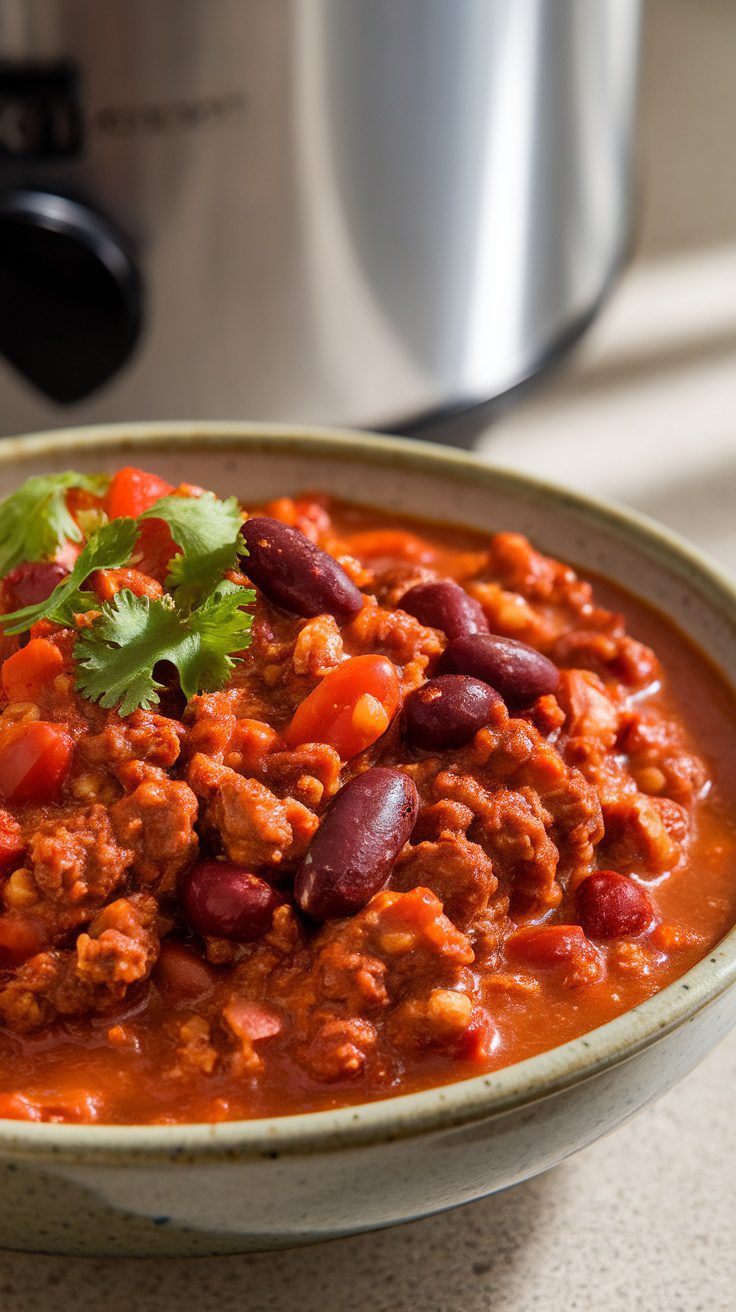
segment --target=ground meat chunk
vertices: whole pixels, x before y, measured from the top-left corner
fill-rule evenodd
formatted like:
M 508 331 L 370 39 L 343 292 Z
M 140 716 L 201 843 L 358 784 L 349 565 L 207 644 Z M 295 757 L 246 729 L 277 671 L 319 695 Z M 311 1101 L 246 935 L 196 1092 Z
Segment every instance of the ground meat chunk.
M 154 898 L 146 894 L 135 894 L 128 898 L 121 898 L 107 905 L 92 921 L 87 932 L 79 935 L 76 946 L 76 975 L 82 982 L 106 987 L 114 996 L 120 996 L 126 988 L 149 974 L 158 954 L 158 935 L 155 930 L 159 908 Z
M 406 692 L 419 683 L 429 662 L 440 654 L 444 647 L 444 638 L 438 631 L 422 625 L 416 618 L 401 610 L 388 610 L 374 604 L 366 604 L 346 630 L 347 641 L 362 651 L 386 655 L 398 665 L 403 667 L 402 684 Z
M 492 855 L 493 866 L 506 887 L 511 889 L 518 900 L 542 906 L 558 905 L 561 895 L 556 879 L 560 853 L 547 830 L 552 827 L 552 819 L 533 790 L 514 791 L 503 787 L 488 792 L 478 780 L 469 775 L 457 776 L 446 770 L 437 779 L 437 790 L 447 790 L 473 809 L 475 820 L 472 831 Z
M 579 579 L 571 567 L 537 551 L 524 535 L 512 532 L 499 532 L 492 537 L 488 559 L 489 572 L 506 588 L 536 602 L 552 602 L 563 603 L 575 612 L 591 605 L 592 585 Z
M 305 995 L 333 1002 L 332 1012 L 323 1003 L 304 1015 L 304 986 L 296 993 L 297 1032 L 306 1030 L 306 1037 L 299 1046 L 300 1059 L 315 1077 L 330 1080 L 358 1075 L 365 1066 L 375 1041 L 371 1017 L 387 1008 L 391 1012 L 403 1004 L 427 996 L 429 982 L 451 988 L 474 957 L 469 941 L 443 914 L 441 903 L 430 890 L 420 888 L 404 893 L 389 891 L 377 894 L 363 911 L 351 919 L 325 926 L 316 939 L 308 968 L 314 985 Z M 398 1047 L 415 1044 L 414 1029 L 399 1019 L 392 1029 Z
M 704 763 L 692 750 L 680 727 L 672 721 L 636 710 L 625 715 L 620 747 L 628 756 L 630 770 L 642 787 L 642 778 L 647 784 L 645 791 L 662 793 L 683 804 L 691 802 L 707 783 L 708 773 Z
M 421 583 L 433 581 L 438 577 L 436 571 L 416 562 L 408 563 L 386 569 L 376 574 L 372 590 L 380 604 L 393 609 L 401 604 L 401 599 L 409 589 Z
M 617 868 L 634 872 L 656 875 L 675 868 L 685 855 L 689 830 L 688 814 L 684 808 L 670 799 L 648 797 L 641 793 L 621 795 L 617 805 L 612 805 L 606 808 L 606 834 L 601 853 L 606 861 Z
M 341 633 L 333 616 L 328 614 L 322 614 L 308 621 L 300 631 L 293 650 L 292 661 L 294 672 L 298 675 L 313 678 L 321 678 L 342 661 L 344 653 Z
M 168 770 L 178 759 L 184 728 L 178 721 L 154 713 L 138 710 L 124 719 L 115 712 L 110 712 L 107 724 L 101 732 L 83 737 L 80 743 L 80 752 L 89 763 L 116 768 L 128 761 L 143 760 Z
M 198 813 L 197 799 L 186 783 L 171 779 L 161 771 L 133 762 L 121 772 L 121 779 L 126 786 L 132 786 L 132 791 L 113 805 L 110 813 L 117 839 L 133 852 L 131 872 L 138 883 L 166 892 L 174 888 L 179 875 L 194 862 L 198 848 L 198 839 L 194 827 Z
M 43 899 L 56 905 L 59 926 L 67 928 L 86 919 L 122 885 L 134 853 L 114 832 L 107 809 L 103 805 L 95 804 L 80 809 L 63 818 L 54 818 L 41 823 L 32 835 L 29 848 L 29 864 L 34 885 Z
M 621 716 L 620 710 L 599 677 L 590 671 L 573 669 L 561 672 L 560 683 L 556 696 L 566 715 L 564 730 L 566 759 L 576 763 L 607 754 L 615 745 L 619 731 Z
M 412 841 L 418 843 L 435 840 L 446 833 L 459 834 L 466 834 L 474 819 L 474 811 L 463 803 L 444 798 L 439 801 L 423 807 L 419 814 L 412 835 Z
M 158 908 L 155 899 L 144 893 L 112 902 L 92 921 L 87 932 L 79 935 L 75 948 L 40 953 L 24 963 L 0 992 L 0 1014 L 5 1022 L 17 1031 L 28 1032 L 62 1017 L 106 1012 L 118 1006 L 129 987 L 147 977 L 156 958 L 159 942 L 157 927 Z
M 318 823 L 316 816 L 303 805 L 293 799 L 282 800 L 256 779 L 243 777 L 227 767 L 218 765 L 203 755 L 197 754 L 192 760 L 188 773 L 189 785 L 202 802 L 205 825 L 218 836 L 224 850 L 231 861 L 254 869 L 300 859 Z
M 345 1017 L 331 1016 L 315 1025 L 314 1032 L 301 1048 L 301 1063 L 317 1081 L 331 1083 L 356 1078 L 363 1073 L 378 1040 L 378 1034 L 373 1024 L 361 1017 Z
M 329 800 L 338 789 L 342 762 L 337 751 L 326 743 L 306 743 L 286 751 L 275 752 L 264 762 L 263 773 L 264 781 L 277 792 L 297 797 L 311 806 L 317 806 L 324 800 Z
M 482 847 L 459 834 L 445 833 L 436 841 L 407 846 L 397 862 L 391 877 L 391 888 L 404 891 L 421 886 L 429 888 L 442 902 L 444 912 L 460 929 L 467 929 L 478 915 L 484 912 L 498 885 L 491 860 Z
M 641 688 L 652 682 L 659 672 L 659 663 L 650 648 L 628 636 L 623 629 L 623 623 L 616 617 L 611 617 L 612 621 L 607 631 L 592 629 L 573 629 L 558 636 L 548 650 L 548 654 L 558 665 L 585 668 L 605 677 L 612 675 L 631 688 Z

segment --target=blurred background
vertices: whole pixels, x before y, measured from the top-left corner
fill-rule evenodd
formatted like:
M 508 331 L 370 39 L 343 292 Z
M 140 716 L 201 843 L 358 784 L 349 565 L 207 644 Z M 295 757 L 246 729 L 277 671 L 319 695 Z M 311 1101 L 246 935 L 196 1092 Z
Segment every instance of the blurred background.
M 736 12 L 729 0 L 373 0 L 282 0 L 266 5 L 238 0 L 106 0 L 0 0 L 0 433 L 86 422 L 159 418 L 245 418 L 372 426 L 477 447 L 491 459 L 625 500 L 668 521 L 736 565 L 729 518 L 733 478 L 729 424 L 736 394 L 736 179 L 727 150 L 736 113 Z
M 273 0 L 267 5 L 246 0 L 0 0 L 0 434 L 95 421 L 164 418 L 262 419 L 375 427 L 478 448 L 490 459 L 621 499 L 666 520 L 736 566 L 729 514 L 734 481 L 730 425 L 736 390 L 736 182 L 728 150 L 736 112 L 736 7 L 728 0 Z

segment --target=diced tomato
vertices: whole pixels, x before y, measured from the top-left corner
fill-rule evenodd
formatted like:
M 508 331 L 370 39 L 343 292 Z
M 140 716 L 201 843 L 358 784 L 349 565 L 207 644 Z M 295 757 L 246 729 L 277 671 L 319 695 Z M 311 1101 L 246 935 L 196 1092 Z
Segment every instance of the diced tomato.
M 211 990 L 216 980 L 216 973 L 194 949 L 179 941 L 167 938 L 161 945 L 160 953 L 153 974 L 156 984 L 164 991 L 176 997 L 189 999 L 202 996 Z
M 112 478 L 106 496 L 106 510 L 110 518 L 130 516 L 137 517 L 147 510 L 161 498 L 173 492 L 173 486 L 155 474 L 130 466 L 118 470 Z
M 328 673 L 297 709 L 284 735 L 287 746 L 294 747 L 305 742 L 323 742 L 335 748 L 343 760 L 348 760 L 377 740 L 387 729 L 399 706 L 399 682 L 396 668 L 388 658 L 375 655 L 363 655 L 349 659 Z
M 70 768 L 74 749 L 73 739 L 60 725 L 41 721 L 26 721 L 9 725 L 0 730 L 0 798 L 7 802 L 40 804 L 57 801 Z
M 598 952 L 579 925 L 563 924 L 529 925 L 518 930 L 507 939 L 506 948 L 509 957 L 531 967 L 549 969 L 561 966 L 568 967 L 584 963 L 598 962 Z
M 57 675 L 62 672 L 64 664 L 63 657 L 57 646 L 45 638 L 32 638 L 25 646 L 7 658 L 3 665 L 1 678 L 3 690 L 11 702 L 37 701 L 41 699 Z
M 91 586 L 102 601 L 110 601 L 122 590 L 128 590 L 139 597 L 160 598 L 163 594 L 163 588 L 160 582 L 139 570 L 131 568 L 97 570 L 91 577 Z
M 150 519 L 142 522 L 134 554 L 138 571 L 164 584 L 164 582 L 169 571 L 169 563 L 178 550 L 174 542 L 167 524 L 161 519 Z
M 46 944 L 46 938 L 41 926 L 26 916 L 10 913 L 0 915 L 0 965 L 5 967 L 19 964 L 33 956 L 43 949 Z
M 458 1042 L 458 1053 L 463 1059 L 478 1062 L 486 1062 L 492 1053 L 496 1039 L 496 1032 L 488 1015 L 478 1008 L 473 1014 L 469 1025 Z
M 17 865 L 25 850 L 25 845 L 22 835 L 21 828 L 17 820 L 5 810 L 0 810 L 0 874 L 5 874 Z
M 61 634 L 62 629 L 58 624 L 53 621 L 45 619 L 40 619 L 30 626 L 29 633 L 31 639 L 45 638 Z
M 425 565 L 431 564 L 435 559 L 438 551 L 427 542 L 415 534 L 399 529 L 381 528 L 362 531 L 351 536 L 348 540 L 349 549 L 359 560 L 398 559 Z

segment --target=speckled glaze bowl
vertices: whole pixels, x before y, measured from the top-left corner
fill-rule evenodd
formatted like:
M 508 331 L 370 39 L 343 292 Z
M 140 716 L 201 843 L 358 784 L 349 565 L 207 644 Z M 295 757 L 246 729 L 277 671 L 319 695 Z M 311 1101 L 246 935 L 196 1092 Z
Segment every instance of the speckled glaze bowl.
M 619 1018 L 571 1042 L 494 1074 L 357 1107 L 249 1122 L 157 1127 L 65 1126 L 0 1120 L 0 1245 L 20 1249 L 93 1254 L 201 1254 L 273 1249 L 385 1226 L 477 1199 L 545 1170 L 624 1122 L 688 1073 L 736 1021 L 736 930 L 675 984 Z M 132 461 L 152 468 L 173 482 L 188 481 L 251 500 L 317 487 L 358 501 L 490 530 L 517 529 L 552 554 L 633 588 L 700 643 L 732 683 L 736 683 L 736 588 L 717 567 L 673 535 L 635 515 L 508 472 L 447 449 L 360 434 L 250 425 L 173 423 L 92 428 L 7 440 L 0 444 L 0 497 L 30 474 L 69 468 L 108 470 Z

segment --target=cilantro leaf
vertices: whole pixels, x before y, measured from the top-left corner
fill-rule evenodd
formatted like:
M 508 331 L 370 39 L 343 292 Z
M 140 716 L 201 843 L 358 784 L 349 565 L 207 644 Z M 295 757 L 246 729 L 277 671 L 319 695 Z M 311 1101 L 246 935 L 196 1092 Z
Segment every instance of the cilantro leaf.
M 30 477 L 13 493 L 0 502 L 0 577 L 24 561 L 37 561 L 53 557 L 61 543 L 67 540 L 75 543 L 82 541 L 82 532 L 66 507 L 66 492 L 72 488 L 78 488 L 96 495 L 103 494 L 109 480 L 106 476 L 88 476 L 70 471 L 50 475 Z
M 75 685 L 83 695 L 107 708 L 120 704 L 120 715 L 127 715 L 139 707 L 146 709 L 160 700 L 158 694 L 162 685 L 154 679 L 153 668 L 159 660 L 168 659 L 181 639 L 181 618 L 173 607 L 161 600 L 152 603 L 150 598 L 140 597 L 125 589 L 103 606 L 101 618 L 90 628 L 82 631 L 75 644 L 74 654 L 77 665 Z
M 0 624 L 8 634 L 18 634 L 28 629 L 39 620 L 47 619 L 63 625 L 73 625 L 75 615 L 99 607 L 99 601 L 95 594 L 83 591 L 82 586 L 89 575 L 99 569 L 118 568 L 129 560 L 136 541 L 138 530 L 136 519 L 128 518 L 117 518 L 102 526 L 94 533 L 80 553 L 71 572 L 54 590 L 46 600 L 0 616 Z
M 161 686 L 154 674 L 157 663 L 168 660 L 178 669 L 182 690 L 188 699 L 199 691 L 210 691 L 223 686 L 236 662 L 233 655 L 249 646 L 252 616 L 240 608 L 254 600 L 252 591 L 224 581 L 187 617 L 166 601 L 137 596 L 125 589 L 102 607 L 102 617 L 78 636 L 74 649 L 77 666 L 76 687 L 83 695 L 107 708 L 118 706 L 120 716 L 127 716 L 138 708 L 147 709 L 158 703 Z
M 163 520 L 167 523 L 174 541 L 181 550 L 171 561 L 167 586 L 176 592 L 177 605 L 183 608 L 192 607 L 212 592 L 227 570 L 235 566 L 240 545 L 238 539 L 243 517 L 238 501 L 234 496 L 222 501 L 209 491 L 197 497 L 164 496 L 145 512 L 140 519 L 154 518 Z
M 232 653 L 243 651 L 250 645 L 253 616 L 240 608 L 255 601 L 254 591 L 223 580 L 189 617 L 190 628 L 197 641 L 189 656 L 186 668 L 179 666 L 182 691 L 188 699 L 198 692 L 216 691 L 226 683 L 235 665 Z

